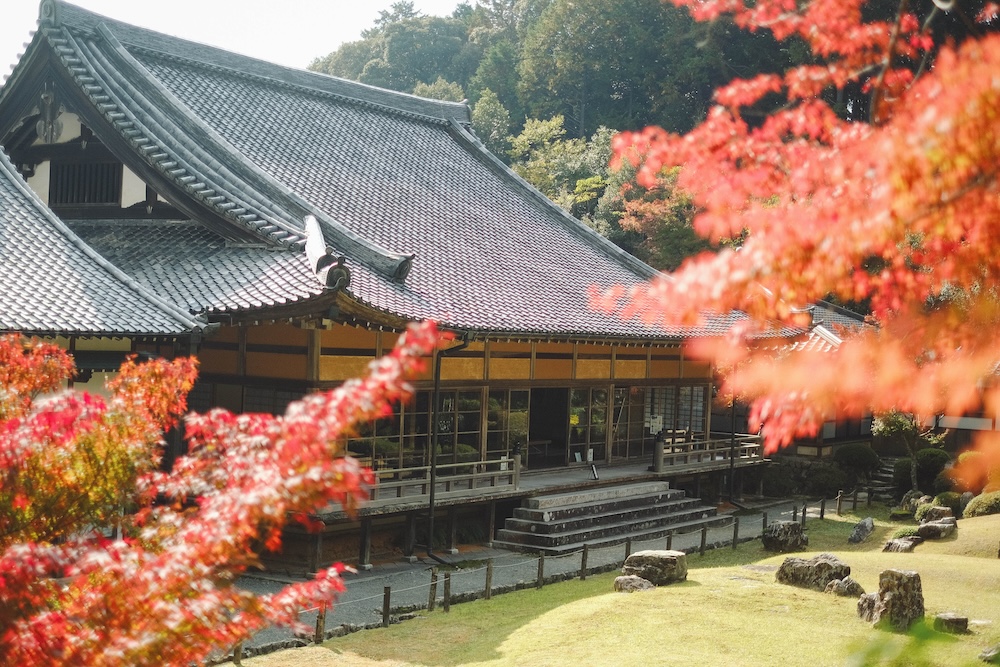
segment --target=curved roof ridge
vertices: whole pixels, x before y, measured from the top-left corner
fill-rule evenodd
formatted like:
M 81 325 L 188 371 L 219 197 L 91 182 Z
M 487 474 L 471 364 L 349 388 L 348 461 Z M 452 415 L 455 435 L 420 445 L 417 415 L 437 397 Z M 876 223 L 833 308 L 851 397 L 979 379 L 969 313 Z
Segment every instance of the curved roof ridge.
M 332 245 L 352 258 L 395 280 L 404 280 L 414 256 L 385 249 L 353 232 L 312 206 L 282 183 L 262 170 L 204 122 L 152 76 L 124 47 L 104 25 L 100 24 L 92 31 L 93 41 L 79 40 L 64 25 L 60 32 L 70 46 L 64 48 L 72 53 L 60 53 L 61 59 L 97 109 L 151 165 L 219 214 L 267 239 L 300 249 L 305 243 L 305 231 L 299 228 L 306 215 L 314 215 L 321 220 Z M 265 193 L 281 208 L 268 206 L 258 194 Z M 123 104 L 110 96 L 129 98 L 130 104 Z
M 164 299 L 151 291 L 106 259 L 87 244 L 44 204 L 38 196 L 23 180 L 4 153 L 0 150 L 0 168 L 4 176 L 36 211 L 53 229 L 90 260 L 142 299 L 177 323 L 178 329 L 175 333 L 185 333 L 204 330 L 210 327 L 206 320 L 186 312 L 175 304 Z M 161 335 L 165 332 L 147 332 L 135 331 L 130 333 L 141 335 Z
M 135 48 L 177 59 L 217 68 L 246 77 L 271 80 L 275 83 L 332 95 L 359 103 L 368 104 L 394 112 L 446 123 L 454 120 L 461 123 L 471 123 L 470 109 L 465 104 L 424 98 L 403 92 L 393 91 L 312 71 L 276 64 L 209 45 L 172 36 L 112 19 L 60 0 L 44 0 L 42 4 L 51 3 L 56 7 L 55 20 L 83 30 L 95 30 L 102 23 L 114 31 L 121 42 Z

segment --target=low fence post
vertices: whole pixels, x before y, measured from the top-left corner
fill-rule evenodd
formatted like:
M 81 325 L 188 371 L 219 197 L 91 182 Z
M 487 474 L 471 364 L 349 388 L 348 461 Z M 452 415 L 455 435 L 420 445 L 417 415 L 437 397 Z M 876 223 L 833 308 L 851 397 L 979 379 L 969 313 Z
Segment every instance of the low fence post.
M 487 560 L 486 571 L 486 580 L 484 592 L 484 598 L 487 600 L 491 599 L 492 595 L 493 566 L 494 568 L 493 558 Z
M 390 624 L 391 594 L 391 586 L 384 586 L 382 617 L 382 627 L 387 628 Z
M 839 517 L 842 513 L 843 495 L 843 490 L 839 490 L 836 499 L 837 503 L 837 507 L 836 512 Z
M 766 511 L 762 513 L 762 533 L 766 532 L 768 524 L 768 515 Z
M 545 555 L 543 553 L 539 555 L 538 561 L 538 565 L 536 587 L 537 589 L 541 589 L 544 584 Z
M 446 613 L 450 612 L 451 584 L 451 573 L 445 572 L 444 583 L 443 608 Z
M 627 560 L 631 554 L 632 550 L 632 538 L 627 536 L 625 543 L 625 559 Z
M 241 641 L 234 645 L 232 663 L 237 667 L 241 667 L 242 663 L 243 649 L 243 642 Z
M 674 535 L 673 531 L 669 531 L 667 535 L 666 548 L 668 550 L 672 550 L 673 537 Z
M 737 547 L 739 539 L 739 517 L 734 516 L 733 530 L 732 547 L 735 550 Z
M 866 507 L 870 508 L 872 503 L 873 489 L 872 487 L 868 487 L 866 491 Z
M 589 549 L 589 545 L 585 543 L 583 546 L 581 561 L 580 576 L 580 580 L 585 580 L 587 572 L 587 565 Z
M 433 567 L 431 571 L 431 581 L 429 591 L 427 608 L 429 612 L 434 611 L 436 604 L 436 595 L 438 580 L 438 567 Z
M 825 497 L 821 499 L 820 504 L 820 514 L 819 516 L 822 521 L 825 517 L 825 509 L 826 501 Z
M 792 521 L 797 523 L 799 519 L 798 514 L 798 508 L 796 504 L 794 507 L 793 505 L 793 514 Z
M 808 506 L 808 502 L 803 504 L 801 516 L 801 524 L 804 528 L 806 524 L 806 518 Z
M 327 609 L 327 605 L 324 601 L 320 606 L 318 612 L 315 626 L 314 643 L 317 644 L 321 644 L 325 639 L 325 628 Z
M 521 464 L 521 454 L 522 453 L 518 452 L 514 454 L 513 485 L 515 491 L 519 489 L 520 474 Z
M 856 487 L 855 489 L 852 496 L 852 511 L 856 511 L 857 507 L 858 497 L 858 490 Z
M 704 556 L 705 554 L 707 543 L 707 532 L 708 530 L 707 525 L 703 525 L 701 531 L 700 556 Z

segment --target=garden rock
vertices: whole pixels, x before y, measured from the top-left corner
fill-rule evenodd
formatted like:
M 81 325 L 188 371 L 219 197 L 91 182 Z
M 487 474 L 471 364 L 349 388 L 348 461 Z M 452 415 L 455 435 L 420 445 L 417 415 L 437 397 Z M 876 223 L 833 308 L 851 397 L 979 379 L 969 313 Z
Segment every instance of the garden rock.
M 942 520 L 923 523 L 917 528 L 919 536 L 924 539 L 941 539 L 949 537 L 955 531 L 956 527 L 954 521 L 950 522 Z
M 978 656 L 980 660 L 990 664 L 1000 664 L 1000 644 L 985 650 Z
M 933 626 L 936 631 L 954 634 L 963 634 L 968 632 L 968 617 L 949 612 L 936 614 L 934 621 Z
M 808 536 L 804 532 L 800 523 L 792 521 L 777 521 L 768 525 L 762 536 L 762 543 L 765 550 L 770 552 L 785 553 L 805 550 L 808 545 Z
M 834 555 L 827 553 L 822 553 L 808 560 L 794 557 L 786 558 L 776 573 L 776 581 L 780 583 L 813 589 L 821 592 L 826 590 L 828 584 L 834 580 L 847 578 L 850 574 L 851 569 L 849 565 L 840 560 Z
M 648 580 L 635 575 L 624 575 L 615 578 L 614 583 L 614 590 L 617 592 L 629 593 L 655 589 L 654 584 Z
M 924 617 L 924 602 L 919 572 L 890 569 L 880 573 L 878 592 L 861 595 L 857 607 L 859 617 L 877 626 L 887 626 L 904 632 L 917 620 Z
M 842 579 L 836 579 L 831 581 L 827 584 L 824 592 L 833 594 L 844 597 L 858 597 L 865 594 L 863 587 L 855 580 L 849 576 Z
M 923 492 L 910 490 L 906 492 L 900 502 L 900 508 L 912 515 L 912 514 L 920 504 L 919 500 L 924 496 Z
M 930 508 L 924 516 L 924 522 L 934 522 L 946 517 L 950 518 L 954 518 L 954 515 L 950 507 L 940 506 L 935 506 Z
M 971 491 L 963 492 L 960 498 L 960 507 L 963 513 L 969 503 L 976 496 Z
M 918 536 L 909 536 L 911 537 L 896 538 L 888 540 L 883 547 L 883 552 L 892 552 L 905 553 L 912 552 L 917 544 L 921 543 L 924 540 Z
M 874 530 L 874 522 L 872 517 L 867 517 L 855 525 L 848 539 L 849 543 L 856 544 L 864 541 L 871 535 Z
M 685 581 L 687 577 L 686 555 L 683 551 L 669 550 L 645 550 L 631 554 L 626 560 L 622 568 L 622 575 L 627 576 L 632 575 L 640 577 L 650 582 L 655 586 L 668 585 L 672 583 Z

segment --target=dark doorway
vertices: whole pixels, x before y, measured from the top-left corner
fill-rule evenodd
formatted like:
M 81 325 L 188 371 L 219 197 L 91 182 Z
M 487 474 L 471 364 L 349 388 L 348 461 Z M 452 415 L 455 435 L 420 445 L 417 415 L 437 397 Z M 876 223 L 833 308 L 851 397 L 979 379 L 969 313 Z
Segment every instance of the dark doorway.
M 569 390 L 564 388 L 535 388 L 531 390 L 530 407 L 530 437 L 525 465 L 533 469 L 566 465 L 567 426 L 569 419 Z

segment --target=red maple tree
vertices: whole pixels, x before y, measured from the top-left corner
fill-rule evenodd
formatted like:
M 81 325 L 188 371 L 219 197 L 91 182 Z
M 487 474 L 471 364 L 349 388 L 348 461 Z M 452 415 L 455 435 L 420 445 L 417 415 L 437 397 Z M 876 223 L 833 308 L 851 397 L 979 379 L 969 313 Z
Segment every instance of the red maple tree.
M 995 281 L 1000 272 L 1000 191 L 997 178 L 1000 161 L 1000 36 L 990 33 L 997 23 L 998 5 L 987 2 L 958 35 L 937 29 L 937 22 L 963 11 L 961 3 L 900 3 L 893 14 L 879 18 L 863 0 L 674 0 L 705 21 L 728 13 L 742 28 L 771 30 L 779 40 L 797 39 L 811 50 L 810 62 L 783 73 L 735 81 L 719 90 L 706 120 L 685 136 L 672 136 L 656 127 L 616 137 L 616 156 L 638 166 L 640 182 L 651 186 L 663 169 L 681 164 L 680 186 L 691 193 L 698 208 L 695 230 L 713 242 L 745 234 L 742 246 L 692 258 L 671 276 L 627 292 L 621 288 L 593 296 L 604 309 L 671 323 L 695 323 L 707 312 L 743 311 L 751 317 L 724 341 L 698 347 L 697 352 L 725 366 L 740 364 L 740 372 L 730 374 L 722 391 L 756 397 L 750 423 L 765 423 L 766 446 L 771 451 L 798 436 L 813 436 L 824 418 L 896 410 L 923 416 L 980 409 L 996 415 L 1000 406 L 994 369 L 1000 357 L 1000 302 Z M 774 354 L 775 346 L 753 344 L 778 324 L 804 325 L 801 306 L 829 297 L 847 303 L 867 303 L 877 327 L 847 340 L 835 354 Z M 851 105 L 866 105 L 867 119 L 837 107 L 847 90 L 862 93 Z
M 283 416 L 231 413 L 220 409 L 184 418 L 189 451 L 166 473 L 158 467 L 163 435 L 185 412 L 185 398 L 195 379 L 196 363 L 190 359 L 127 362 L 109 387 L 110 399 L 60 389 L 72 372 L 72 361 L 62 349 L 8 335 L 0 341 L 0 665 L 184 665 L 202 661 L 213 651 L 224 650 L 270 624 L 297 625 L 297 611 L 330 602 L 343 588 L 339 565 L 272 595 L 256 595 L 234 585 L 239 575 L 257 563 L 260 550 L 280 547 L 282 529 L 291 517 L 305 518 L 336 502 L 351 510 L 373 482 L 371 471 L 343 456 L 342 443 L 355 423 L 390 415 L 392 403 L 413 394 L 408 379 L 416 376 L 440 338 L 435 325 L 412 326 L 391 354 L 372 363 L 367 377 L 292 403 Z M 109 538 L 118 529 L 125 538 Z

